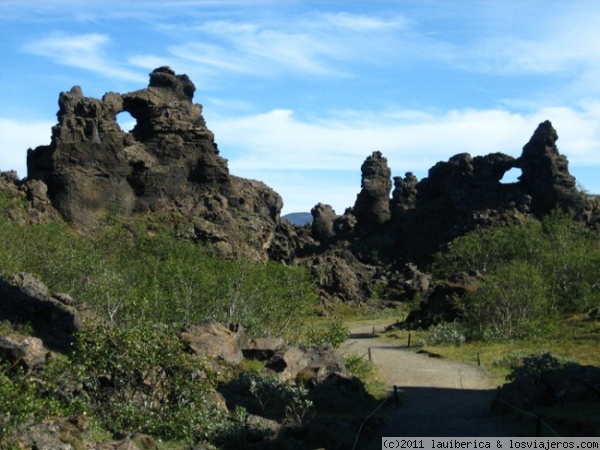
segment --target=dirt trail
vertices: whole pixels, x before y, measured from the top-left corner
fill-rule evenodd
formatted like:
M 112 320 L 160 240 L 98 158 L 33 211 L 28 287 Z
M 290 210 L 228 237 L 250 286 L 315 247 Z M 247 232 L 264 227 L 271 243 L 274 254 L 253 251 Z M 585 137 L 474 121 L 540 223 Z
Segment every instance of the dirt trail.
M 483 436 L 515 436 L 518 432 L 515 425 L 501 416 L 490 414 L 491 402 L 495 395 L 496 385 L 488 374 L 479 367 L 461 363 L 453 362 L 416 353 L 406 348 L 406 343 L 398 344 L 383 341 L 372 336 L 372 326 L 351 329 L 351 337 L 342 347 L 342 353 L 366 355 L 370 347 L 373 362 L 380 370 L 389 386 L 398 386 L 402 403 L 401 408 L 386 408 L 385 423 L 381 436 L 446 436 L 450 437 Z

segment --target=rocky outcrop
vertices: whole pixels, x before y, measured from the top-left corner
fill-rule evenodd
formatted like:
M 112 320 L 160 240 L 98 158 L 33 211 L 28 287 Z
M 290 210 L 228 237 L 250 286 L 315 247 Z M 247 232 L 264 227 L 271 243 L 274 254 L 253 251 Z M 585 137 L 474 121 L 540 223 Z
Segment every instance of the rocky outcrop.
M 324 297 L 361 303 L 372 295 L 374 285 L 394 291 L 393 298 L 416 294 L 402 270 L 408 262 L 422 268 L 433 255 L 453 239 L 479 227 L 519 223 L 528 217 L 540 217 L 555 208 L 572 209 L 586 222 L 600 228 L 600 202 L 580 192 L 568 170 L 568 162 L 555 145 L 559 136 L 548 120 L 539 125 L 518 159 L 500 152 L 475 157 L 463 152 L 433 166 L 421 181 L 410 172 L 392 181 L 387 159 L 376 150 L 363 163 L 361 189 L 354 205 L 339 217 L 329 205 L 319 204 L 312 209 L 313 223 L 299 228 L 278 219 L 283 204 L 280 196 L 262 182 L 232 176 L 202 115 L 202 106 L 193 102 L 195 86 L 186 75 L 178 75 L 166 66 L 152 71 L 148 88 L 123 94 L 109 92 L 100 99 L 85 97 L 79 86 L 60 94 L 57 126 L 53 127 L 51 144 L 28 152 L 28 178 L 22 182 L 9 173 L 0 174 L 0 189 L 25 199 L 28 218 L 13 208 L 14 220 L 33 223 L 51 220 L 57 212 L 75 227 L 84 231 L 95 228 L 109 214 L 161 214 L 179 237 L 203 242 L 222 256 L 274 260 L 292 264 L 305 264 L 315 274 Z M 131 133 L 122 130 L 115 119 L 120 112 L 129 112 L 137 122 Z M 516 183 L 502 183 L 502 177 L 513 168 L 523 172 Z
M 334 230 L 334 223 L 337 219 L 337 215 L 331 206 L 318 203 L 311 211 L 313 219 L 311 229 L 313 237 L 320 242 L 326 242 L 336 234 Z
M 548 120 L 539 125 L 528 143 L 524 146 L 522 155 L 515 164 L 523 170 L 520 179 L 520 183 L 525 191 L 531 196 L 533 211 L 539 214 L 547 213 L 558 205 L 564 208 L 570 208 L 580 211 L 586 207 L 586 198 L 577 190 L 575 178 L 569 173 L 567 158 L 559 153 L 556 143 L 559 135 Z
M 448 280 L 442 281 L 431 285 L 430 289 L 424 294 L 418 308 L 411 311 L 403 323 L 398 324 L 403 328 L 414 329 L 425 329 L 443 322 L 453 322 L 463 318 L 464 310 L 464 297 L 477 289 L 478 285 L 482 278 L 478 272 L 471 273 L 461 273 L 455 274 Z
M 394 187 L 391 204 L 392 215 L 396 216 L 408 210 L 415 208 L 416 204 L 418 178 L 411 172 L 407 172 L 404 177 L 394 177 Z
M 490 227 L 521 223 L 528 218 L 539 218 L 556 208 L 574 210 L 582 220 L 593 226 L 599 224 L 600 208 L 596 199 L 580 192 L 568 170 L 568 161 L 556 148 L 557 134 L 550 122 L 540 124 L 518 159 L 502 153 L 473 157 L 467 153 L 458 154 L 433 166 L 420 182 L 410 171 L 403 177 L 394 177 L 394 188 L 390 199 L 391 180 L 386 158 L 379 152 L 374 152 L 362 165 L 362 189 L 353 208 L 349 208 L 342 217 L 321 203 L 311 210 L 314 218 L 310 236 L 318 245 L 306 245 L 295 254 L 305 258 L 305 263 L 316 277 L 324 295 L 347 301 L 360 302 L 369 298 L 375 284 L 387 292 L 384 298 L 411 298 L 425 291 L 414 271 L 404 270 L 410 262 L 416 270 L 430 262 L 433 254 L 457 237 L 480 227 Z M 425 298 L 428 313 L 437 317 L 444 308 L 442 299 L 448 297 L 444 286 L 440 285 Z M 512 169 L 522 170 L 517 182 L 506 183 L 501 180 Z M 420 317 L 415 321 L 436 322 L 435 317 Z M 456 312 L 446 311 L 451 317 Z
M 339 300 L 359 304 L 371 297 L 375 269 L 362 263 L 350 252 L 346 251 L 334 251 L 328 252 L 324 255 L 316 256 L 306 261 L 306 265 L 316 281 L 321 290 L 324 300 Z
M 49 199 L 65 219 L 76 227 L 85 230 L 93 229 L 109 213 L 125 214 L 173 211 L 183 216 L 184 235 L 214 244 L 222 253 L 233 254 L 249 240 L 249 246 L 262 252 L 270 244 L 282 205 L 281 197 L 265 184 L 230 176 L 225 158 L 221 157 L 213 134 L 207 127 L 202 114 L 202 106 L 192 102 L 196 87 L 186 75 L 178 75 L 166 66 L 152 71 L 148 88 L 124 94 L 106 93 L 101 100 L 84 96 L 81 88 L 75 86 L 68 92 L 61 93 L 59 99 L 58 123 L 52 130 L 51 145 L 38 147 L 28 152 L 28 180 L 40 180 L 46 185 Z M 132 132 L 124 132 L 117 123 L 116 116 L 125 110 L 138 121 Z
M 296 380 L 299 376 L 305 380 L 313 379 L 317 382 L 321 382 L 328 378 L 331 374 L 347 374 L 343 358 L 333 347 L 326 346 L 324 347 L 293 347 L 283 348 L 274 354 L 268 363 L 266 367 L 279 374 L 281 380 Z
M 387 223 L 391 218 L 389 197 L 391 189 L 391 171 L 387 163 L 387 159 L 383 156 L 381 152 L 377 151 L 366 159 L 361 168 L 362 178 L 362 191 L 358 194 L 354 209 L 354 214 L 357 219 L 357 227 L 365 231 L 370 231 L 379 227 Z
M 245 337 L 242 329 L 237 330 L 231 329 L 211 319 L 202 323 L 186 327 L 182 332 L 180 336 L 182 341 L 186 343 L 193 354 L 200 356 L 209 356 L 223 360 L 227 362 L 236 364 L 242 361 L 242 357 L 241 344 Z
M 44 182 L 37 180 L 20 180 L 15 171 L 9 171 L 5 172 L 0 172 L 0 192 L 14 201 L 5 208 L 5 213 L 9 219 L 22 225 L 34 225 L 48 223 L 58 218 L 59 214 L 55 209 L 48 198 L 47 193 L 47 187 Z
M 33 337 L 40 339 L 45 347 L 53 351 L 69 352 L 74 338 L 74 333 L 81 330 L 83 321 L 81 313 L 68 303 L 69 296 L 65 294 L 59 294 L 50 296 L 46 285 L 28 273 L 18 273 L 12 276 L 10 280 L 0 279 L 0 320 L 7 320 L 12 323 L 23 324 L 30 324 L 33 329 Z M 22 341 L 20 347 L 29 347 Z M 29 344 L 36 346 L 33 341 Z

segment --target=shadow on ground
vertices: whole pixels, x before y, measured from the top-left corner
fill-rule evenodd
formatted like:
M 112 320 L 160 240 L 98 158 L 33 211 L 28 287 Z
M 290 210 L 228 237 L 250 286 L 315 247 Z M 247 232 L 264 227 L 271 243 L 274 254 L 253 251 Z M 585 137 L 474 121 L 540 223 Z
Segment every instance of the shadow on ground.
M 378 435 L 361 437 L 357 448 L 368 450 L 381 448 L 381 438 L 387 436 L 410 437 L 482 437 L 533 436 L 535 432 L 535 424 L 528 430 L 529 424 L 517 418 L 492 412 L 492 403 L 496 393 L 494 389 L 484 390 L 421 387 L 397 387 L 400 405 L 396 408 L 393 396 L 377 415 L 382 422 Z

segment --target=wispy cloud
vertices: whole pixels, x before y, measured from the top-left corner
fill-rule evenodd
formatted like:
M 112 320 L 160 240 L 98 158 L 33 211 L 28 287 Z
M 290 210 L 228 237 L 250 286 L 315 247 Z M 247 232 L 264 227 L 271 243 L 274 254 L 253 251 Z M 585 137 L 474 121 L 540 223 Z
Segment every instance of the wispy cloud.
M 48 58 L 59 64 L 95 72 L 103 75 L 131 81 L 142 82 L 146 81 L 146 75 L 120 66 L 116 59 L 108 57 L 105 52 L 105 47 L 112 43 L 107 35 L 93 33 L 89 34 L 76 34 L 54 33 L 43 38 L 32 41 L 22 47 L 25 52 Z
M 285 18 L 264 23 L 249 21 L 218 20 L 197 23 L 185 37 L 181 36 L 181 30 L 170 30 L 180 38 L 187 41 L 169 47 L 169 51 L 177 57 L 210 66 L 218 70 L 265 76 L 271 76 L 275 74 L 348 75 L 348 71 L 341 63 L 354 64 L 367 60 L 384 62 L 383 54 L 390 52 L 392 46 L 390 41 L 396 39 L 394 32 L 401 30 L 405 23 L 401 17 L 386 19 L 375 16 L 353 15 L 348 13 L 326 14 L 314 13 L 296 17 L 292 20 Z M 169 32 L 169 27 L 163 27 L 164 31 Z

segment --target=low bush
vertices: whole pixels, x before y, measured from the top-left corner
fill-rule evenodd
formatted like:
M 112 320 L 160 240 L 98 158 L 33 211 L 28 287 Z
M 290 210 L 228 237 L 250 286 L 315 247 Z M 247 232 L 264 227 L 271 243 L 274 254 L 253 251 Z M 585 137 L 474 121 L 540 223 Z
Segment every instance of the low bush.
M 531 219 L 519 224 L 492 229 L 478 230 L 454 240 L 445 252 L 438 253 L 432 266 L 437 278 L 445 278 L 457 272 L 476 271 L 484 278 L 476 291 L 469 294 L 465 300 L 464 322 L 468 339 L 507 340 L 541 335 L 554 326 L 560 314 L 582 313 L 600 305 L 600 291 L 596 275 L 600 269 L 600 240 L 597 233 L 576 222 L 571 214 L 556 210 L 539 221 Z
M 44 388 L 39 379 L 27 373 L 19 366 L 10 365 L 0 357 L 0 448 L 12 447 L 12 434 L 19 426 L 26 425 L 35 420 L 39 420 L 60 413 L 60 403 L 51 398 L 43 396 Z
M 217 375 L 207 368 L 204 360 L 188 353 L 172 329 L 162 326 L 141 326 L 136 327 L 130 326 L 125 328 L 108 326 L 81 333 L 78 337 L 78 343 L 71 357 L 58 360 L 46 370 L 47 391 L 64 402 L 65 408 L 70 414 L 83 413 L 95 417 L 107 429 L 117 432 L 123 431 L 147 433 L 162 439 L 194 442 L 199 439 L 213 437 L 227 426 L 227 416 L 206 398 L 216 387 Z
M 458 346 L 465 342 L 466 339 L 464 326 L 456 322 L 451 323 L 441 323 L 430 328 L 429 333 L 425 338 L 420 340 L 421 345 L 454 345 Z
M 351 354 L 344 358 L 345 367 L 350 375 L 360 378 L 362 380 L 367 380 L 373 376 L 375 370 L 374 368 L 374 364 L 363 356 L 359 355 Z
M 331 345 L 335 348 L 339 348 L 340 345 L 348 339 L 350 333 L 348 327 L 344 325 L 340 319 L 336 318 L 325 323 L 314 324 L 309 327 L 307 332 L 299 337 L 299 343 L 306 345 L 316 346 Z
M 241 323 L 250 336 L 280 336 L 292 338 L 302 328 L 298 326 L 317 304 L 317 296 L 313 281 L 305 270 L 271 262 L 261 263 L 244 260 L 237 261 L 221 259 L 211 255 L 198 243 L 174 238 L 171 232 L 165 229 L 149 233 L 142 219 L 119 219 L 88 237 L 77 234 L 59 220 L 52 223 L 25 227 L 10 220 L 0 212 L 0 276 L 9 276 L 16 272 L 30 272 L 47 284 L 51 291 L 68 293 L 77 301 L 92 306 L 108 320 L 117 324 L 162 323 L 184 325 L 212 318 L 223 323 Z
M 524 379 L 534 383 L 539 383 L 543 374 L 547 372 L 565 367 L 571 365 L 576 364 L 575 362 L 549 352 L 543 352 L 524 356 L 513 362 L 513 366 L 511 372 L 506 376 L 507 381 L 513 381 L 519 379 Z

